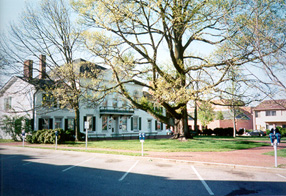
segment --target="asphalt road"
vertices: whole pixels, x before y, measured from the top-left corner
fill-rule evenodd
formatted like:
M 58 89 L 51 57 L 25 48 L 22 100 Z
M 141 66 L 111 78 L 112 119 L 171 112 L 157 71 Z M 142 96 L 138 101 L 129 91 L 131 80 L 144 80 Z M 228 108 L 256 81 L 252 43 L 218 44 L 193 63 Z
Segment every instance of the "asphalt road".
M 194 164 L 186 163 L 136 157 L 75 152 L 60 151 L 17 147 L 0 146 L 1 160 L 1 196 L 34 195 L 58 195 L 62 196 L 66 195 L 70 196 L 77 195 L 153 195 L 177 195 L 181 196 L 186 195 L 281 195 L 286 195 L 286 169 L 276 169 L 248 167 L 232 167 L 215 165 Z

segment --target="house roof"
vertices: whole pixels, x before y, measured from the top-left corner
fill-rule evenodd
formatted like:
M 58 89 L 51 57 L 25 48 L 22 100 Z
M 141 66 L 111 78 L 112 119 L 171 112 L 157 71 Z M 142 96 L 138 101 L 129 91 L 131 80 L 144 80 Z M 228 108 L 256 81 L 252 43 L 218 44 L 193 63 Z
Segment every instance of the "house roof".
M 282 99 L 278 100 L 266 100 L 262 102 L 257 106 L 253 109 L 256 110 L 286 110 L 286 99 Z

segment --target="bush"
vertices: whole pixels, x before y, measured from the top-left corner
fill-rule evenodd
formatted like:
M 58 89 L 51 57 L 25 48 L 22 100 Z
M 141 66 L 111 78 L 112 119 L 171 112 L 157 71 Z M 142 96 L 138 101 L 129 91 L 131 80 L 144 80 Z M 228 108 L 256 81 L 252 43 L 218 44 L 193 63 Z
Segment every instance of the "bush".
M 285 137 L 286 135 L 286 128 L 278 127 L 277 127 L 280 132 L 281 136 L 281 137 Z M 268 135 L 269 135 L 271 130 L 268 130 L 267 128 L 266 133 Z
M 57 129 L 53 130 L 51 129 L 49 130 L 39 130 L 34 132 L 30 135 L 26 136 L 28 137 L 26 138 L 29 143 L 50 144 L 54 144 L 55 142 L 55 131 L 58 131 L 58 143 L 61 143 L 65 141 L 74 141 L 75 139 L 74 132 L 73 130 L 69 130 L 65 131 L 61 129 Z
M 25 116 L 12 116 L 4 115 L 0 121 L 0 128 L 7 134 L 15 141 L 22 140 L 22 131 L 25 131 L 26 134 L 28 134 L 31 132 L 32 132 L 31 120 L 29 119 Z
M 233 128 L 231 127 L 227 128 L 215 128 L 214 131 L 213 131 L 216 136 L 232 136 L 233 134 Z
M 211 129 L 204 129 L 202 133 L 204 135 L 208 135 L 209 136 L 213 134 L 213 130 Z
M 280 130 L 281 137 L 285 137 L 286 135 L 286 128 L 278 127 L 279 132 Z

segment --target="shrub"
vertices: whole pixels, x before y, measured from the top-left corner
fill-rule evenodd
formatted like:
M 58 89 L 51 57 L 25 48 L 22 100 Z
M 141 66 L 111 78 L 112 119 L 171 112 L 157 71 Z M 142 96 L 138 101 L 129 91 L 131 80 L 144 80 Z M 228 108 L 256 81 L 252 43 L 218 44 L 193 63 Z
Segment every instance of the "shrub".
M 285 137 L 286 135 L 286 128 L 278 127 L 277 127 L 281 135 L 281 137 Z M 266 133 L 268 135 L 269 135 L 271 130 L 268 130 L 267 128 Z
M 26 134 L 32 132 L 31 120 L 29 119 L 25 116 L 12 116 L 4 115 L 0 121 L 0 128 L 7 134 L 15 141 L 22 140 L 22 131 L 25 131 Z
M 55 131 L 58 131 L 58 137 L 57 139 L 59 143 L 65 141 L 67 141 L 62 139 L 63 138 L 71 138 L 63 135 L 67 134 L 61 129 L 57 129 L 53 130 L 51 129 L 49 130 L 39 130 L 32 133 L 32 135 L 30 135 L 27 137 L 27 141 L 30 143 L 48 144 L 54 144 L 56 136 L 55 135 Z
M 213 130 L 211 129 L 204 129 L 202 133 L 202 134 L 210 136 L 211 134 L 212 136 Z
M 278 127 L 277 127 L 280 132 L 281 136 L 281 137 L 285 137 L 286 135 L 286 128 Z
M 220 136 L 232 136 L 233 134 L 233 128 L 231 127 L 227 128 L 215 128 L 213 132 L 214 132 L 215 135 Z

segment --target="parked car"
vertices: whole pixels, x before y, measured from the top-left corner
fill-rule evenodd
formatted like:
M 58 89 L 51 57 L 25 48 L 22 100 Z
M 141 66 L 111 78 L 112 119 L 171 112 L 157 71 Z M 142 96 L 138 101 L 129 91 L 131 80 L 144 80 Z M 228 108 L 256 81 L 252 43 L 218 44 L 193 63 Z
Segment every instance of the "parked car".
M 266 136 L 266 133 L 260 130 L 254 130 L 254 131 L 246 133 L 245 135 L 252 136 Z

